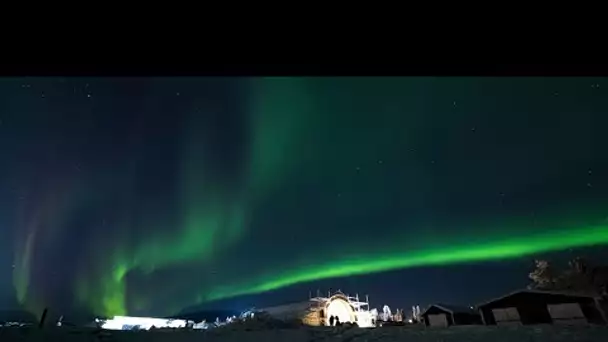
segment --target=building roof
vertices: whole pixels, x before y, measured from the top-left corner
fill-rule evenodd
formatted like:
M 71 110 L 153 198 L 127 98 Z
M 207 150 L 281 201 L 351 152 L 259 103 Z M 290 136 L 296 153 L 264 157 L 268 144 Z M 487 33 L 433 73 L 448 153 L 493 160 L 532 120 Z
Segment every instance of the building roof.
M 514 291 L 500 297 L 495 298 L 484 302 L 477 305 L 479 307 L 501 300 L 521 293 L 539 294 L 561 296 L 577 297 L 590 298 L 601 298 L 598 294 L 586 292 L 566 291 L 539 290 L 531 289 L 520 289 L 515 291 Z
M 423 315 L 427 313 L 427 311 L 433 307 L 435 307 L 445 311 L 453 314 L 457 313 L 461 313 L 477 315 L 478 313 L 473 309 L 469 307 L 452 305 L 448 304 L 433 304 L 428 307 L 425 310 L 422 314 Z

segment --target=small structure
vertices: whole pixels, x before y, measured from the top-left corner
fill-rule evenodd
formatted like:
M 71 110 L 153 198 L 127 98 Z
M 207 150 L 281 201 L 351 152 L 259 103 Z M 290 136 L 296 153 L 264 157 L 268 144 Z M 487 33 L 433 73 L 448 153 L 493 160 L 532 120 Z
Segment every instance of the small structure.
M 426 326 L 435 327 L 446 327 L 454 325 L 466 325 L 481 324 L 482 322 L 479 313 L 472 308 L 441 304 L 433 304 L 428 307 L 421 315 Z
M 597 295 L 571 292 L 547 291 L 523 289 L 513 292 L 499 298 L 494 299 L 478 305 L 479 312 L 485 325 L 490 325 L 554 324 L 606 324 L 606 301 Z

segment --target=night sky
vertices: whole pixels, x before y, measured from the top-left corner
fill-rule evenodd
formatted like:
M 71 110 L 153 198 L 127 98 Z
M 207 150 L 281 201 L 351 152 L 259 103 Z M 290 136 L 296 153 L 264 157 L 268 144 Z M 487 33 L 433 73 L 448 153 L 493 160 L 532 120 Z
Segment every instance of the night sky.
M 5 78 L 0 80 L 0 307 L 19 306 L 37 313 L 47 306 L 59 311 L 79 310 L 98 314 L 169 315 L 194 306 L 241 309 L 307 299 L 309 291 L 334 289 L 369 295 L 373 306 L 407 307 L 438 302 L 472 304 L 527 285 L 534 258 L 541 256 L 560 261 L 576 255 L 607 256 L 601 244 L 608 244 L 608 81 L 588 78 L 220 78 Z

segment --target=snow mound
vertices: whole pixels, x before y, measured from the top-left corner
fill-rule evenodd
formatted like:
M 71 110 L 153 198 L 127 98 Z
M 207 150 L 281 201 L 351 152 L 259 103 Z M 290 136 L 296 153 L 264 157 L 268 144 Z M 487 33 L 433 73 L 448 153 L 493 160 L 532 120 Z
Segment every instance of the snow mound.
M 293 329 L 302 328 L 303 324 L 298 320 L 287 321 L 276 319 L 265 313 L 257 313 L 254 317 L 235 321 L 214 329 L 215 332 L 234 331 L 248 331 Z

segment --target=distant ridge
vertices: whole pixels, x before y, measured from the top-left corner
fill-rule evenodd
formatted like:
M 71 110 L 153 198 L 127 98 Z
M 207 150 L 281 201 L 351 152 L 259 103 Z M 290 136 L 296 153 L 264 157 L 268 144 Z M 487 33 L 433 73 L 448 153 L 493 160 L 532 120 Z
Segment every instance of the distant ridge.
M 27 311 L 23 310 L 0 310 L 0 323 L 9 322 L 32 323 L 37 323 L 38 321 L 37 317 L 33 314 Z
M 236 316 L 240 315 L 240 312 L 227 310 L 201 310 L 197 311 L 185 311 L 176 315 L 169 317 L 170 318 L 177 318 L 195 321 L 195 322 L 199 322 L 203 320 L 210 322 L 215 321 L 219 317 L 222 321 L 226 319 L 226 317 Z

